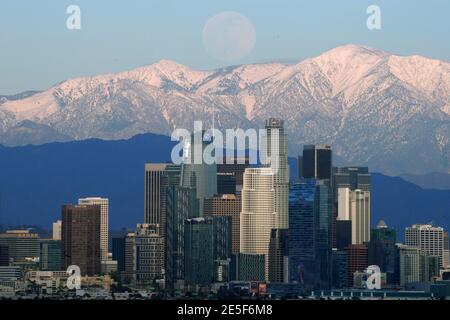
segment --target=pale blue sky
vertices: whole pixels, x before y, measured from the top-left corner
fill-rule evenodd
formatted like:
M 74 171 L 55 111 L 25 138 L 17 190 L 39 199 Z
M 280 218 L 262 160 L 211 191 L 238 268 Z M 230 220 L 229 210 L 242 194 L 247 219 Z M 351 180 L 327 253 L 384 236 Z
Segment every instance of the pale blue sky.
M 222 11 L 236 11 L 248 17 L 256 29 L 256 44 L 253 51 L 245 58 L 231 63 L 236 64 L 271 61 L 294 61 L 317 55 L 330 48 L 347 43 L 361 44 L 403 55 L 418 54 L 434 58 L 450 61 L 450 0 L 370 0 L 313 0 L 143 0 L 114 1 L 110 0 L 2 0 L 0 6 L 0 94 L 10 94 L 33 89 L 44 89 L 68 78 L 127 70 L 163 59 L 171 59 L 197 69 L 210 69 L 224 66 L 224 62 L 216 61 L 207 54 L 202 43 L 202 29 L 208 18 Z M 82 31 L 71 31 L 66 28 L 66 7 L 71 4 L 80 5 L 82 12 Z M 366 27 L 366 9 L 371 3 L 380 6 L 382 17 L 382 31 L 369 31 Z

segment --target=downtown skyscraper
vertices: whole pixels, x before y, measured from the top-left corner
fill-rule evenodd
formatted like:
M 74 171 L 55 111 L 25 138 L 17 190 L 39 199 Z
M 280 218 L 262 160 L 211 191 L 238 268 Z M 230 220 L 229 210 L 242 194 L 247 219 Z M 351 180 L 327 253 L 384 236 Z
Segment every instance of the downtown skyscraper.
M 108 252 L 109 230 L 109 199 L 105 198 L 97 197 L 88 197 L 86 198 L 82 198 L 78 200 L 78 205 L 100 205 L 101 211 L 101 220 L 100 233 L 101 241 L 100 239 L 101 245 L 101 260 L 108 260 Z
M 62 206 L 62 267 L 66 268 L 71 265 L 79 265 L 82 275 L 99 275 L 101 271 L 101 205 L 79 205 L 77 206 L 67 205 Z
M 274 179 L 275 201 L 275 211 L 277 214 L 274 228 L 279 229 L 284 229 L 288 228 L 288 218 L 289 178 L 288 151 L 288 142 L 284 127 L 284 121 L 276 118 L 270 118 L 266 120 L 265 125 L 266 135 L 263 135 L 261 150 L 263 157 L 265 156 L 270 157 L 270 163 L 262 165 L 265 167 L 269 167 L 273 169 Z
M 305 145 L 303 149 L 303 155 L 299 159 L 299 164 L 302 166 L 299 166 L 299 176 L 305 178 L 314 178 L 323 180 L 327 180 L 331 179 L 332 161 L 332 153 L 331 146 L 325 145 Z
M 214 143 L 213 137 L 207 141 L 204 140 L 204 131 L 195 131 L 187 141 L 184 141 L 183 154 L 183 162 L 181 166 L 181 176 L 180 185 L 183 187 L 194 187 L 196 190 L 196 195 L 199 205 L 199 215 L 203 217 L 203 211 L 204 199 L 210 197 L 217 195 L 217 166 L 216 162 L 210 164 L 206 164 L 203 158 L 203 154 L 205 150 L 210 144 Z
M 440 265 L 443 266 L 444 239 L 444 229 L 441 227 L 434 226 L 430 224 L 416 224 L 409 227 L 407 227 L 405 231 L 405 244 L 409 246 L 416 247 L 422 250 L 427 254 L 431 256 L 439 257 Z
M 272 229 L 288 229 L 288 223 L 289 171 L 288 165 L 287 136 L 284 131 L 284 120 L 273 118 L 266 120 L 265 129 L 265 135 L 262 136 L 260 155 L 264 160 L 262 168 L 249 168 L 245 169 L 242 194 L 242 204 L 240 226 L 240 250 L 241 254 L 264 255 L 265 259 L 264 267 L 265 271 L 265 278 L 268 279 L 269 275 L 268 259 L 270 240 Z
M 325 180 L 317 180 L 313 178 L 306 178 L 294 183 L 291 187 L 289 201 L 289 276 L 291 281 L 302 284 L 308 289 L 321 288 L 325 289 L 330 287 L 331 281 L 332 250 L 331 239 L 332 208 L 331 201 L 331 189 Z
M 370 191 L 366 191 L 358 189 L 352 190 L 349 188 L 338 188 L 338 215 L 337 219 L 340 221 L 351 221 L 352 244 L 362 244 L 370 241 L 371 206 L 371 202 Z
M 240 221 L 240 254 L 263 255 L 265 259 L 265 265 L 264 266 L 266 279 L 268 279 L 268 259 L 271 230 L 277 228 L 276 196 L 274 184 L 274 175 L 272 169 L 268 168 L 249 168 L 245 170 L 244 179 L 244 183 L 242 193 L 242 205 Z

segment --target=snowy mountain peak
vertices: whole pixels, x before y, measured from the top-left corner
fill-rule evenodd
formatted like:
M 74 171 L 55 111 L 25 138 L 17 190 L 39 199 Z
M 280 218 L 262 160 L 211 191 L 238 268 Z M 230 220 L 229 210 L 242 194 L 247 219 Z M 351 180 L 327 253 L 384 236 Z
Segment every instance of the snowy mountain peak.
M 387 173 L 421 173 L 431 168 L 435 171 L 450 171 L 450 63 L 417 56 L 398 56 L 379 50 L 357 45 L 345 45 L 330 50 L 318 56 L 290 65 L 271 63 L 234 66 L 208 71 L 198 71 L 170 60 L 163 60 L 125 72 L 88 77 L 81 77 L 65 81 L 45 91 L 13 100 L 3 98 L 0 102 L 0 143 L 11 145 L 51 141 L 51 136 L 56 141 L 87 138 L 120 139 L 147 132 L 169 135 L 174 128 L 191 128 L 195 120 L 202 120 L 206 126 L 210 125 L 213 111 L 217 127 L 222 129 L 260 127 L 265 119 L 273 116 L 285 118 L 292 154 L 297 154 L 304 143 L 332 143 L 336 155 L 351 164 L 367 165 Z

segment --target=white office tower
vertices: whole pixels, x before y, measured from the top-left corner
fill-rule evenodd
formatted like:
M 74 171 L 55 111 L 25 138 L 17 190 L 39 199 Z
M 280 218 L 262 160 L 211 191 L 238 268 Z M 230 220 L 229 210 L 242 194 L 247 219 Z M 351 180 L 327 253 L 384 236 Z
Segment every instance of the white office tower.
M 61 240 L 62 220 L 61 222 L 61 220 L 57 220 L 59 221 L 53 222 L 52 227 L 52 239 L 55 240 Z
M 439 256 L 441 268 L 444 263 L 443 255 L 444 251 L 444 229 L 441 227 L 436 227 L 430 224 L 414 224 L 413 226 L 407 227 L 405 231 L 406 245 L 416 247 L 422 250 L 430 256 Z
M 273 169 L 274 177 L 274 181 L 276 214 L 276 223 L 275 228 L 280 229 L 288 229 L 288 210 L 289 188 L 289 177 L 288 154 L 287 136 L 284 130 L 284 121 L 276 118 L 270 118 L 266 120 L 265 125 L 266 134 L 262 136 L 261 149 L 262 157 L 266 156 L 270 158 L 270 163 L 262 165 L 265 167 L 269 167 Z
M 83 198 L 79 199 L 78 204 L 81 205 L 100 205 L 101 217 L 100 233 L 101 255 L 101 260 L 108 260 L 108 244 L 109 222 L 109 201 L 107 198 L 93 197 L 89 197 L 87 198 Z
M 352 191 L 348 188 L 338 188 L 338 220 L 351 220 L 352 232 L 352 244 L 363 244 L 370 241 L 370 232 L 371 210 L 370 191 L 365 191 L 357 189 Z
M 181 178 L 180 185 L 184 187 L 195 187 L 197 198 L 199 201 L 199 215 L 203 217 L 203 209 L 204 199 L 212 197 L 217 194 L 217 166 L 216 162 L 208 164 L 203 158 L 203 154 L 206 148 L 212 148 L 213 140 L 207 141 L 203 141 L 202 137 L 204 132 L 194 132 L 190 139 L 184 142 L 183 155 L 183 162 L 181 168 Z
M 242 202 L 240 220 L 240 252 L 244 254 L 261 254 L 265 255 L 265 272 L 266 280 L 268 277 L 268 259 L 270 238 L 271 230 L 277 227 L 278 215 L 276 211 L 276 194 L 274 184 L 274 174 L 270 168 L 247 168 L 244 173 L 242 195 Z

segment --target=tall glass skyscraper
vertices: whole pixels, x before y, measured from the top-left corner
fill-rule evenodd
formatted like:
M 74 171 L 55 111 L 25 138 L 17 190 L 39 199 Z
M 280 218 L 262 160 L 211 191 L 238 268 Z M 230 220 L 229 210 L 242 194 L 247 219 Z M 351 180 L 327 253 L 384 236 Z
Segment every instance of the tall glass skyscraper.
M 188 285 L 208 285 L 213 282 L 214 274 L 214 238 L 213 219 L 208 217 L 206 218 L 199 218 L 187 219 L 185 222 L 185 280 Z
M 322 181 L 317 181 L 316 186 L 314 204 L 315 227 L 316 251 L 316 258 L 319 275 L 319 287 L 322 289 L 326 289 L 330 288 L 332 276 L 331 269 L 332 265 L 332 261 L 331 257 L 332 253 L 332 194 L 331 189 L 328 184 L 328 182 Z
M 298 182 L 293 184 L 290 189 L 289 200 L 289 267 L 290 281 L 305 284 L 315 282 L 316 269 L 315 268 L 315 238 L 314 227 L 315 223 L 314 214 L 314 203 L 316 183 L 316 179 L 303 179 Z
M 288 229 L 272 229 L 269 248 L 268 262 L 269 268 L 269 282 L 287 282 L 288 270 Z
M 178 280 L 183 280 L 185 276 L 184 268 L 185 258 L 184 260 L 185 246 L 184 225 L 186 219 L 199 217 L 199 202 L 196 194 L 195 183 L 187 186 L 173 185 L 167 188 L 166 202 L 167 208 L 166 235 L 166 262 L 166 286 L 170 289 L 174 289 Z
M 329 288 L 332 277 L 331 270 L 332 262 L 331 257 L 332 251 L 331 234 L 332 212 L 332 204 L 330 188 L 326 182 L 314 179 L 302 179 L 298 182 L 293 184 L 290 189 L 289 206 L 289 266 L 290 280 L 294 282 L 303 283 L 306 289 Z
M 392 284 L 399 284 L 399 267 L 397 259 L 398 254 L 396 244 L 397 239 L 395 230 L 388 227 L 382 219 L 378 223 L 377 228 L 371 230 L 371 239 L 368 245 L 368 261 L 369 265 L 379 265 L 381 272 L 386 273 L 387 283 Z
M 200 216 L 203 216 L 203 209 L 204 199 L 213 196 L 217 194 L 217 166 L 216 162 L 210 164 L 206 164 L 203 158 L 203 153 L 208 146 L 213 143 L 213 138 L 209 141 L 203 141 L 204 132 L 201 132 L 202 141 L 196 141 L 196 135 L 201 133 L 194 132 L 189 140 L 184 142 L 183 157 L 183 162 L 181 166 L 181 178 L 180 185 L 184 187 L 195 187 L 198 200 L 199 200 L 199 212 Z
M 331 179 L 332 155 L 332 151 L 330 146 L 326 145 L 305 145 L 303 149 L 302 164 L 302 169 L 301 171 L 304 178 Z

